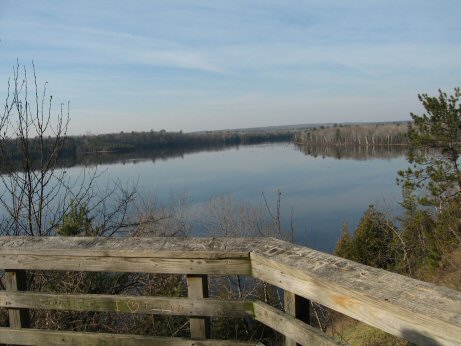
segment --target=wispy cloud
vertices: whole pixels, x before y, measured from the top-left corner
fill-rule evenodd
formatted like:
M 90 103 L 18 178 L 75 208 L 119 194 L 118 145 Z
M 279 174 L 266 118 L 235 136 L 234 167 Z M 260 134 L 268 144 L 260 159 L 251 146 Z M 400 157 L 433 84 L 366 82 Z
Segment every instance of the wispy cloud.
M 76 128 L 85 130 L 90 114 L 97 114 L 101 121 L 91 122 L 92 126 L 102 126 L 110 122 L 113 127 L 137 129 L 159 126 L 174 129 L 237 127 L 286 122 L 315 122 L 319 116 L 333 121 L 363 119 L 366 113 L 376 118 L 393 119 L 404 117 L 415 102 L 415 93 L 450 88 L 459 83 L 461 47 L 461 3 L 456 0 L 447 0 L 442 4 L 419 0 L 397 1 L 326 0 L 321 2 L 277 1 L 273 0 L 220 2 L 212 1 L 138 1 L 134 4 L 124 1 L 107 1 L 49 2 L 0 0 L 0 78 L 5 81 L 17 57 L 24 63 L 34 59 L 39 69 L 39 78 L 49 80 L 51 90 L 72 102 Z M 136 121 L 124 118 L 122 114 L 136 114 Z
M 206 60 L 205 56 L 198 51 L 191 48 L 183 47 L 175 42 L 120 32 L 82 27 L 74 27 L 59 25 L 26 23 L 14 21 L 8 24 L 10 32 L 15 32 L 14 43 L 21 51 L 21 46 L 45 58 L 49 63 L 68 64 L 85 64 L 92 65 L 96 64 L 113 65 L 121 64 L 165 66 L 201 70 L 213 72 L 220 72 L 218 68 Z M 37 34 L 31 35 L 32 31 Z M 15 54 L 11 51 L 10 55 Z

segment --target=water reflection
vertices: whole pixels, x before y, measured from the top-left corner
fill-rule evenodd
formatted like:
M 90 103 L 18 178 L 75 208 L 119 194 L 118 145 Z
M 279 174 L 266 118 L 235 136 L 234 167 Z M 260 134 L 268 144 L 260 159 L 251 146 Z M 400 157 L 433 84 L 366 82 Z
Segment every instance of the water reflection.
M 122 164 L 134 164 L 144 162 L 149 162 L 154 163 L 159 160 L 163 161 L 171 159 L 181 159 L 188 155 L 203 152 L 219 152 L 240 147 L 237 145 L 210 145 L 203 147 L 159 149 L 145 150 L 138 150 L 126 153 L 101 153 L 78 156 L 73 162 L 69 163 L 74 166 L 79 165 L 94 166 L 99 165 Z
M 124 164 L 134 164 L 144 162 L 149 162 L 154 163 L 157 161 L 164 161 L 170 159 L 181 159 L 188 155 L 203 152 L 218 152 L 235 149 L 246 145 L 231 145 L 218 144 L 214 145 L 205 145 L 186 148 L 153 149 L 149 150 L 135 150 L 127 152 L 100 152 L 88 154 L 81 154 L 63 155 L 56 164 L 57 168 L 69 168 L 79 166 L 93 167 L 105 165 Z M 0 173 L 7 173 L 11 170 L 16 171 L 20 171 L 22 167 L 22 161 L 18 159 L 10 163 L 12 167 L 0 167 Z M 32 167 L 38 169 L 39 167 L 39 158 L 32 160 Z M 289 142 L 280 142 L 284 144 Z
M 282 192 L 281 221 L 284 229 L 295 228 L 295 242 L 323 251 L 332 251 L 340 234 L 342 223 L 347 222 L 353 231 L 370 203 L 385 208 L 385 212 L 393 213 L 386 206 L 398 207 L 401 196 L 400 188 L 395 184 L 397 171 L 406 168 L 408 164 L 404 156 L 406 149 L 400 146 L 389 150 L 385 147 L 353 148 L 296 146 L 290 143 L 273 144 L 208 147 L 204 149 L 135 152 L 117 155 L 111 154 L 102 154 L 69 159 L 63 163 L 67 171 L 70 178 L 78 177 L 82 169 L 81 165 L 100 165 L 99 170 L 106 173 L 100 178 L 100 183 L 117 179 L 122 182 L 137 181 L 139 194 L 153 195 L 160 203 L 168 203 L 172 193 L 187 193 L 194 235 L 206 235 L 203 223 L 204 207 L 213 199 L 230 193 L 237 204 L 266 208 L 262 199 L 263 192 L 274 211 L 277 191 Z M 292 212 L 294 216 L 293 224 L 291 218 Z
M 408 146 L 330 146 L 332 145 L 324 146 L 316 146 L 304 144 L 296 144 L 296 148 L 304 154 L 315 158 L 320 157 L 324 158 L 328 157 L 338 159 L 360 160 L 381 159 L 392 159 L 404 156 L 408 153 Z

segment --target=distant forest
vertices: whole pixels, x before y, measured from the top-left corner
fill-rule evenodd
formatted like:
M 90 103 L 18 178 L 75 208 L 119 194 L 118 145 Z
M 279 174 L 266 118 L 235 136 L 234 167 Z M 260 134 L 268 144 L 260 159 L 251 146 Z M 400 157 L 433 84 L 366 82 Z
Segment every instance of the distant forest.
M 355 124 L 313 125 L 301 131 L 293 129 L 258 129 L 207 131 L 190 133 L 161 131 L 137 132 L 123 132 L 110 134 L 69 136 L 65 139 L 60 160 L 57 164 L 60 167 L 68 167 L 80 164 L 91 165 L 114 162 L 124 162 L 134 158 L 151 160 L 164 159 L 170 157 L 176 157 L 203 150 L 218 150 L 241 145 L 283 142 L 294 142 L 308 146 L 301 149 L 305 153 L 311 155 L 333 156 L 339 158 L 345 158 L 349 156 L 363 157 L 363 151 L 328 150 L 324 147 L 331 146 L 339 147 L 370 146 L 393 146 L 409 144 L 406 135 L 407 123 L 386 123 L 384 124 Z M 18 139 L 10 139 L 4 142 L 2 166 L 1 171 L 15 169 L 21 169 L 24 145 L 28 146 L 28 151 L 32 156 L 32 163 L 38 167 L 41 159 L 39 153 L 53 150 L 56 138 L 50 137 L 44 137 L 41 142 L 39 138 L 30 138 L 26 144 Z M 9 168 L 4 166 L 6 162 L 15 166 Z
M 241 145 L 274 142 L 288 142 L 293 141 L 295 131 L 286 130 L 256 131 L 246 130 L 224 131 L 210 131 L 191 133 L 173 132 L 161 131 L 118 133 L 95 135 L 70 136 L 65 139 L 60 160 L 57 164 L 61 167 L 72 166 L 80 163 L 89 164 L 99 164 L 116 160 L 121 157 L 125 160 L 135 156 L 141 158 L 154 160 L 174 156 L 180 156 L 184 154 L 204 150 L 218 150 L 223 148 Z M 56 139 L 52 137 L 43 138 L 43 142 L 38 138 L 30 138 L 26 144 L 18 139 L 11 139 L 3 143 L 4 147 L 2 153 L 4 164 L 8 163 L 14 165 L 13 169 L 20 169 L 22 164 L 23 146 L 27 145 L 32 156 L 32 162 L 38 166 L 41 160 L 40 153 L 45 153 L 53 150 Z
M 335 125 L 331 127 L 326 127 L 314 128 L 302 131 L 296 134 L 295 139 L 296 143 L 315 145 L 354 146 L 383 146 L 408 145 L 407 131 L 408 127 L 408 123 L 384 123 L 382 124 L 365 124 L 353 125 L 345 124 Z
M 136 151 L 138 150 L 143 151 L 157 149 L 204 148 L 208 147 L 247 144 L 255 144 L 269 142 L 284 142 L 293 140 L 293 132 L 287 131 L 257 131 L 253 132 L 249 131 L 212 131 L 191 133 L 175 132 L 162 131 L 139 132 L 108 134 L 88 136 L 69 137 L 67 141 L 66 150 L 70 152 L 89 154 L 99 152 L 110 152 L 119 153 Z

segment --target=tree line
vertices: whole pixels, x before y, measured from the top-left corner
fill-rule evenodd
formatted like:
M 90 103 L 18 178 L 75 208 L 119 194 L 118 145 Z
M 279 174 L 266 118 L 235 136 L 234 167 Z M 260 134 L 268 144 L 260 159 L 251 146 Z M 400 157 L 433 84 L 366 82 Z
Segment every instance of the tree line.
M 68 148 L 72 151 L 79 153 L 110 152 L 124 152 L 136 150 L 168 149 L 173 148 L 194 148 L 201 147 L 253 144 L 268 142 L 283 142 L 292 140 L 293 134 L 288 131 L 247 131 L 243 132 L 239 131 L 209 131 L 193 133 L 173 132 L 168 132 L 164 130 L 158 131 L 152 131 L 146 132 L 139 132 L 106 134 L 91 136 L 78 136 L 69 138 Z
M 122 154 L 138 152 L 183 152 L 221 148 L 233 146 L 274 142 L 288 142 L 293 140 L 293 131 L 211 131 L 192 133 L 158 131 L 152 131 L 146 132 L 125 132 L 95 135 L 66 136 L 65 140 L 60 148 L 60 160 L 71 159 L 82 159 L 85 155 L 102 154 L 106 153 L 113 154 Z M 50 153 L 54 150 L 58 138 L 54 136 L 29 136 L 23 138 L 19 136 L 11 136 L 3 139 L 2 147 L 11 162 L 21 163 L 23 153 L 23 149 L 26 145 L 33 161 L 38 160 L 42 151 Z M 39 164 L 35 161 L 34 165 Z
M 295 142 L 303 144 L 320 145 L 351 146 L 390 146 L 408 144 L 407 131 L 407 123 L 383 123 L 381 124 L 366 124 L 352 125 L 346 124 L 334 125 L 330 127 L 323 126 L 302 131 L 296 134 L 295 138 Z

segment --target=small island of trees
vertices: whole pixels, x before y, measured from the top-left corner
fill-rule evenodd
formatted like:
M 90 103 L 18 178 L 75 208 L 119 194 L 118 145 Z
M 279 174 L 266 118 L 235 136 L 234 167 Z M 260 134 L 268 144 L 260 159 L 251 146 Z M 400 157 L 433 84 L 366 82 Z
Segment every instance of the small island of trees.
M 301 144 L 305 144 L 321 146 L 329 145 L 340 146 L 385 146 L 408 145 L 407 130 L 407 122 L 398 122 L 396 123 L 362 124 L 336 124 L 330 127 L 323 126 L 302 131 L 296 134 L 295 138 L 295 142 Z

